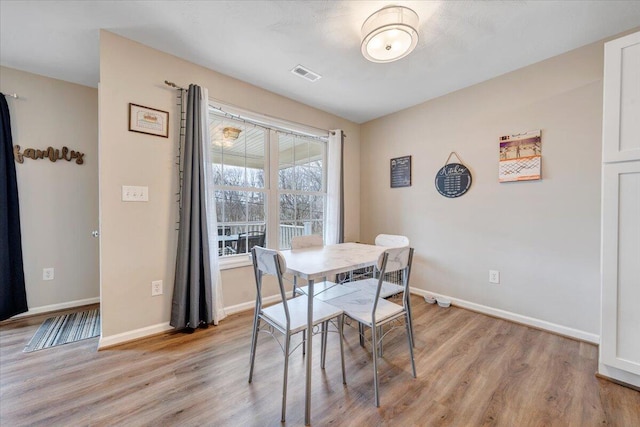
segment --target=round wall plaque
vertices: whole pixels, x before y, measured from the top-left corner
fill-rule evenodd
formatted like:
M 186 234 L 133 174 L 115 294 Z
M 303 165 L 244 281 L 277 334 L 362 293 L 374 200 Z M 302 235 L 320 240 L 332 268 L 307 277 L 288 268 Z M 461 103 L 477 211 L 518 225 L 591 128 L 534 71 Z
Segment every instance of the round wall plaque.
M 470 188 L 472 181 L 472 177 L 468 168 L 462 164 L 458 163 L 449 163 L 440 169 L 436 175 L 435 180 L 435 186 L 439 193 L 444 196 L 450 198 L 455 198 L 464 195 Z

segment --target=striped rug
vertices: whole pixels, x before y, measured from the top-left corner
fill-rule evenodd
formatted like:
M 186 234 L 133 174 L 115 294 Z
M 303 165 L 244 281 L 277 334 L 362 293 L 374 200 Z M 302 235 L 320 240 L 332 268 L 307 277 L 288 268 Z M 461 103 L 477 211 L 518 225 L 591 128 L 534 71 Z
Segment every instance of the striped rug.
M 95 337 L 100 334 L 100 316 L 99 309 L 95 309 L 87 311 L 78 312 L 50 318 L 46 319 L 37 331 L 23 351 L 24 352 L 30 352 Z

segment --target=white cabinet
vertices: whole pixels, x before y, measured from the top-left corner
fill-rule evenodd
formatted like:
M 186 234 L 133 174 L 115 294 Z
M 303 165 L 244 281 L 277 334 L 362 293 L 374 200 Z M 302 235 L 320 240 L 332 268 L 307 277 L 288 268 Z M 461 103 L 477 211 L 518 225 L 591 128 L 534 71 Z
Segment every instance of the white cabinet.
M 603 112 L 603 162 L 610 162 L 640 160 L 640 32 L 605 43 L 604 97 Z
M 640 31 L 605 44 L 602 195 L 602 311 L 599 373 L 610 378 L 640 387 Z
M 603 166 L 602 253 L 602 324 L 600 354 L 602 363 L 640 375 L 640 161 L 607 164 Z

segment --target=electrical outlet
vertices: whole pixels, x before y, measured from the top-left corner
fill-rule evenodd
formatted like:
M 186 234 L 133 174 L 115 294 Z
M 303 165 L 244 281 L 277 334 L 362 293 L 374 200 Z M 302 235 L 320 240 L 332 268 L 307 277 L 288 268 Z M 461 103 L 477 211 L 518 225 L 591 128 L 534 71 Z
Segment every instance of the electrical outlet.
M 122 186 L 122 201 L 141 202 L 148 202 L 148 186 Z
M 152 281 L 151 284 L 151 295 L 154 296 L 162 295 L 163 293 L 163 282 L 162 280 L 158 280 L 156 281 Z
M 500 272 L 496 270 L 489 270 L 489 281 L 490 283 L 499 284 L 500 282 Z
M 48 281 L 54 279 L 54 268 L 43 268 L 43 273 L 42 280 Z

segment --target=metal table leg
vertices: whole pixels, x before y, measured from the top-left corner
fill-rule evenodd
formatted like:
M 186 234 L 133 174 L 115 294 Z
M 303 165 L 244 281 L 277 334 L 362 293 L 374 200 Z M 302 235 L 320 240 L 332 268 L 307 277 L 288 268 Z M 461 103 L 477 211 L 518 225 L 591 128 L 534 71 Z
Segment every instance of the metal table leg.
M 305 407 L 305 425 L 311 425 L 311 386 L 312 364 L 312 348 L 313 326 L 313 310 L 314 280 L 309 278 L 308 283 L 308 304 L 307 345 L 306 376 Z

